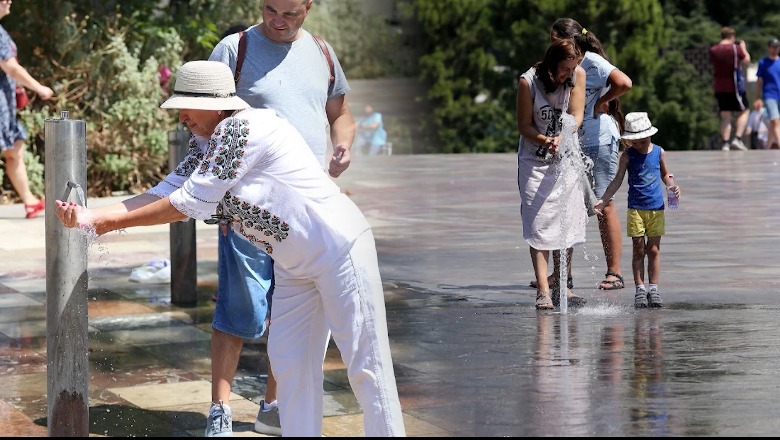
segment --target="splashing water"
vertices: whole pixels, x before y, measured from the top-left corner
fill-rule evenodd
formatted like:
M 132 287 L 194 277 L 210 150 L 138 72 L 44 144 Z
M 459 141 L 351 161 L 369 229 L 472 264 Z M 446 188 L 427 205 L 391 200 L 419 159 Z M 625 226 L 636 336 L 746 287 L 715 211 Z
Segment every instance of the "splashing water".
M 580 178 L 588 171 L 588 166 L 584 160 L 576 130 L 576 122 L 574 116 L 564 112 L 562 118 L 561 143 L 559 147 L 558 158 L 559 162 L 557 179 L 563 179 L 564 187 L 571 188 L 583 195 L 579 199 L 584 200 L 584 190 L 590 190 L 582 186 L 589 183 Z M 578 221 L 573 209 L 582 209 L 582 206 L 568 206 L 565 202 L 561 208 L 560 218 L 561 224 L 560 264 L 558 268 L 559 274 L 558 280 L 567 280 L 568 255 L 567 251 L 568 243 L 572 241 L 574 231 L 578 225 L 572 223 Z M 568 313 L 567 289 L 567 283 L 559 282 L 559 311 L 563 314 Z M 584 223 L 588 223 L 588 217 L 585 217 Z

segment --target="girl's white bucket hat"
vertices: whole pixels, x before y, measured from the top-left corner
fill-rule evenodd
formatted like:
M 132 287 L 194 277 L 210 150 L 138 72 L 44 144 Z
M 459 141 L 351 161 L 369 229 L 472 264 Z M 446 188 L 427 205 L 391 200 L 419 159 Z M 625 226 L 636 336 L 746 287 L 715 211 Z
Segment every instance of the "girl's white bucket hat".
M 232 71 L 225 63 L 214 61 L 191 61 L 182 65 L 177 72 L 173 93 L 160 107 L 164 109 L 232 110 L 244 109 L 250 107 L 247 103 L 236 95 L 235 85 Z
M 653 135 L 658 132 L 658 129 L 652 125 L 646 112 L 633 112 L 625 115 L 624 126 L 624 131 L 621 138 L 624 140 L 636 140 L 645 138 Z

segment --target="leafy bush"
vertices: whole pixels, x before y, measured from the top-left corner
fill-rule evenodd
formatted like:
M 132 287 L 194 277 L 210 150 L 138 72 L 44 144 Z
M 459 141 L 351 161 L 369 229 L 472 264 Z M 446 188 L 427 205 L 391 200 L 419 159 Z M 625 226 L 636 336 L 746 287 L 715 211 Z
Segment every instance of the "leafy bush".
M 167 66 L 174 72 L 185 61 L 207 58 L 225 29 L 237 22 L 253 24 L 261 20 L 263 0 L 171 0 L 168 6 L 158 0 L 102 0 L 98 2 L 31 0 L 15 6 L 11 14 L 3 23 L 18 46 L 20 63 L 37 79 L 55 91 L 54 99 L 44 102 L 31 95 L 31 105 L 18 115 L 29 133 L 27 164 L 32 190 L 43 195 L 43 164 L 45 157 L 43 130 L 47 119 L 59 118 L 60 111 L 67 110 L 70 118 L 83 120 L 87 123 L 88 196 L 104 196 L 116 191 L 143 192 L 168 172 L 167 132 L 176 128 L 178 114 L 158 108 L 165 94 L 158 82 L 158 66 Z M 414 64 L 400 47 L 401 42 L 383 21 L 360 12 L 358 0 L 341 0 L 329 2 L 316 2 L 304 27 L 322 35 L 332 44 L 350 78 L 404 74 L 414 69 Z M 10 189 L 10 183 L 6 181 L 3 188 Z

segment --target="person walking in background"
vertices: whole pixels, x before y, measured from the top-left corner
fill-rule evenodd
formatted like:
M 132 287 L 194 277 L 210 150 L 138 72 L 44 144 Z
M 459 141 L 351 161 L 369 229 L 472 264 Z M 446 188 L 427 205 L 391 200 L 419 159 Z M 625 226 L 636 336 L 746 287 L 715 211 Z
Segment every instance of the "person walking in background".
M 748 116 L 747 93 L 738 94 L 735 83 L 734 69 L 749 65 L 751 59 L 746 47 L 744 40 L 736 41 L 736 31 L 730 27 L 723 27 L 721 31 L 721 41 L 709 48 L 709 58 L 713 71 L 713 87 L 720 114 L 720 121 L 721 149 L 726 150 L 734 149 L 741 150 L 748 150 L 742 140 L 745 130 Z M 732 139 L 732 118 L 735 118 L 734 136 Z
M 755 100 L 760 105 L 763 101 L 763 106 L 766 110 L 769 120 L 769 131 L 767 141 L 767 146 L 771 147 L 775 144 L 780 144 L 780 61 L 778 60 L 780 52 L 780 41 L 776 38 L 772 38 L 768 43 L 768 55 L 759 61 L 756 75 L 757 79 L 755 85 Z
M 636 289 L 634 302 L 635 308 L 656 307 L 663 307 L 659 286 L 661 265 L 660 246 L 661 238 L 665 233 L 664 199 L 665 189 L 670 189 L 680 198 L 680 187 L 674 183 L 666 163 L 664 149 L 651 142 L 651 137 L 659 130 L 652 125 L 646 112 L 632 112 L 625 116 L 625 130 L 622 138 L 628 146 L 621 155 L 617 174 L 608 187 L 603 197 L 596 202 L 595 208 L 600 215 L 607 204 L 603 201 L 612 198 L 621 186 L 627 171 L 629 185 L 628 194 L 627 235 L 632 238 L 633 251 L 632 266 Z M 645 288 L 645 258 L 647 258 L 647 272 L 649 283 Z
M 10 182 L 24 206 L 27 219 L 36 218 L 45 208 L 45 202 L 32 193 L 29 183 L 26 166 L 24 161 L 25 143 L 27 132 L 17 119 L 16 89 L 18 85 L 33 91 L 43 100 L 49 100 L 53 95 L 53 90 L 37 81 L 17 60 L 17 46 L 4 27 L 0 24 L 0 148 L 5 166 L 5 170 Z M 0 2 L 0 20 L 9 15 L 12 2 L 5 0 Z
M 69 202 L 56 201 L 56 217 L 68 228 L 78 227 L 99 236 L 114 230 L 143 225 L 163 224 L 193 218 L 204 220 L 212 218 L 217 206 L 222 206 L 220 220 L 275 259 L 274 330 L 268 337 L 274 369 L 279 378 L 279 405 L 284 436 L 322 436 L 323 402 L 323 362 L 331 330 L 342 356 L 351 388 L 363 410 L 365 436 L 405 436 L 405 430 L 395 379 L 387 327 L 383 290 L 372 229 L 360 210 L 322 170 L 321 159 L 315 156 L 300 133 L 274 110 L 252 108 L 236 95 L 232 72 L 225 64 L 213 61 L 191 61 L 180 67 L 172 95 L 161 107 L 179 110 L 179 118 L 194 134 L 188 154 L 164 180 L 145 193 L 106 207 L 91 209 Z
M 253 107 L 272 109 L 289 121 L 302 135 L 324 168 L 328 143 L 327 130 L 329 125 L 334 152 L 327 165 L 329 176 L 337 177 L 348 168 L 351 160 L 350 150 L 354 138 L 355 123 L 346 100 L 346 94 L 350 89 L 338 59 L 330 44 L 325 49 L 333 64 L 333 81 L 326 55 L 310 33 L 302 27 L 312 5 L 312 0 L 264 0 L 263 5 L 263 22 L 245 30 L 246 49 L 236 84 L 236 93 Z M 233 432 L 229 400 L 232 383 L 245 339 L 256 338 L 263 334 L 266 315 L 271 310 L 274 287 L 273 259 L 231 228 L 220 228 L 218 245 L 220 262 L 218 273 L 218 295 L 213 324 L 212 349 L 212 402 L 207 423 L 207 435 L 223 435 Z M 285 402 L 276 402 L 277 383 L 274 368 L 271 321 L 267 321 L 269 362 L 267 388 L 255 422 L 255 430 L 263 434 L 280 435 L 279 405 L 284 406 Z M 220 40 L 208 59 L 227 64 L 236 73 L 241 34 L 234 33 Z M 215 423 L 224 419 L 230 423 Z M 293 385 L 300 378 L 293 378 Z
M 758 99 L 753 102 L 753 109 L 750 111 L 746 128 L 746 135 L 749 136 L 751 149 L 766 149 L 771 147 L 768 143 L 769 123 L 768 114 L 761 100 Z M 775 143 L 775 149 L 777 144 Z
M 581 53 L 572 40 L 562 39 L 550 44 L 542 60 L 521 75 L 518 86 L 517 101 L 517 124 L 520 135 L 518 150 L 518 186 L 521 198 L 521 215 L 523 223 L 523 237 L 529 245 L 537 284 L 536 309 L 552 310 L 560 300 L 559 291 L 552 292 L 547 277 L 549 254 L 551 250 L 566 249 L 585 242 L 586 208 L 583 202 L 583 191 L 579 178 L 569 179 L 563 172 L 564 160 L 574 156 L 581 161 L 579 143 L 576 132 L 583 119 L 585 91 L 585 72 L 579 65 Z M 567 304 L 573 306 L 583 305 L 585 300 L 566 289 Z M 564 147 L 577 151 L 558 151 Z
M 371 105 L 365 105 L 365 116 L 359 124 L 361 141 L 359 151 L 367 147 L 367 155 L 372 156 L 378 155 L 387 142 L 387 133 L 383 125 L 382 114 L 374 110 Z
M 562 18 L 555 21 L 551 27 L 550 36 L 552 41 L 563 38 L 572 39 L 584 55 L 580 64 L 586 73 L 586 92 L 583 122 L 579 132 L 583 152 L 594 162 L 591 174 L 591 184 L 596 197 L 602 197 L 607 187 L 617 173 L 623 117 L 618 99 L 632 88 L 632 80 L 624 73 L 608 61 L 601 43 L 595 34 L 572 18 Z M 599 230 L 607 266 L 604 280 L 600 283 L 599 288 L 605 290 L 623 289 L 624 285 L 620 262 L 622 255 L 621 227 L 615 204 L 611 199 L 607 199 L 603 214 L 598 216 Z M 567 282 L 572 284 L 571 267 L 572 253 L 568 257 Z M 560 272 L 554 269 L 554 275 Z

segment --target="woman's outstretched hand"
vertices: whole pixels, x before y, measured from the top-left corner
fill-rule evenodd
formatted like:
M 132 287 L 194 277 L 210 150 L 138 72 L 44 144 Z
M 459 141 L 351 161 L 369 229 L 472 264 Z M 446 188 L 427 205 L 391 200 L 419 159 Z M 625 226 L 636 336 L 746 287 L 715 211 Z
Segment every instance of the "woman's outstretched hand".
M 57 200 L 55 201 L 56 211 L 56 216 L 66 228 L 83 227 L 81 226 L 88 227 L 92 226 L 92 221 L 91 216 L 87 208 L 73 202 L 68 202 Z

